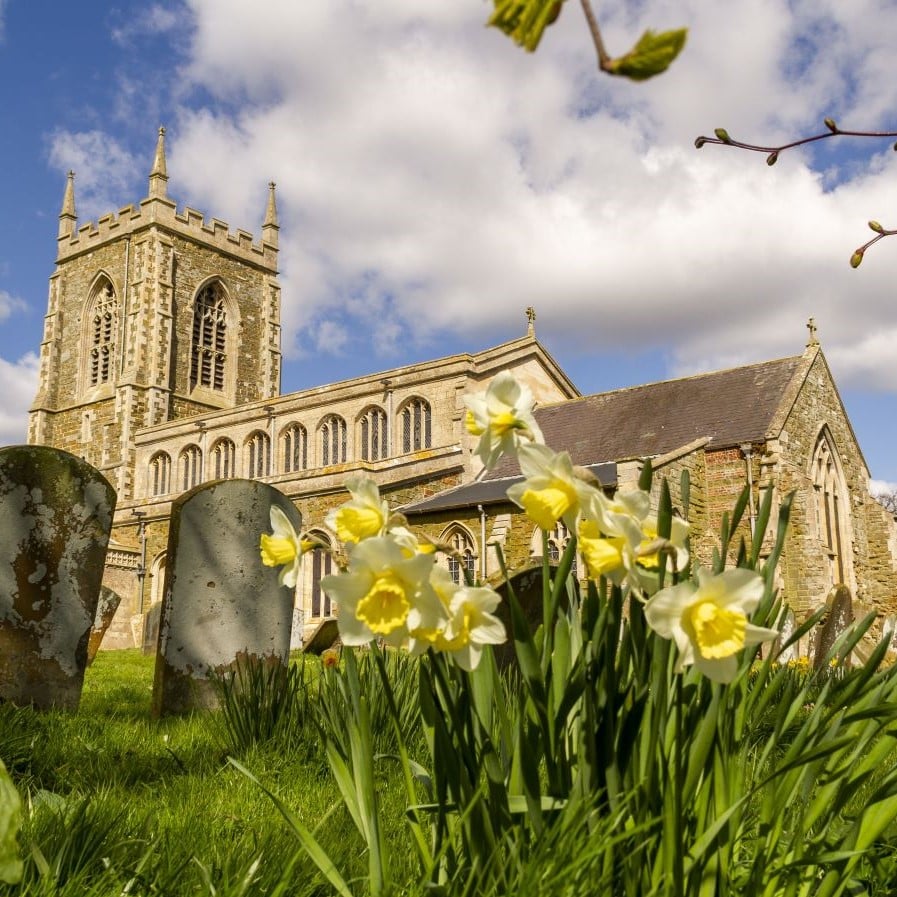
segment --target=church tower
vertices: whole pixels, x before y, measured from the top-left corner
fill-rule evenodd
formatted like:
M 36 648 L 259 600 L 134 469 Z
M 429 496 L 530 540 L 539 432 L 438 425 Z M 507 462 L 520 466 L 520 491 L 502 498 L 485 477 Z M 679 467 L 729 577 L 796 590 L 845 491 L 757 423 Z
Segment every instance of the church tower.
M 133 497 L 134 431 L 157 423 L 273 397 L 280 392 L 280 287 L 277 279 L 278 225 L 274 183 L 270 183 L 260 242 L 244 231 L 230 232 L 227 224 L 186 207 L 181 213 L 168 195 L 164 128 L 160 128 L 146 198 L 92 223 L 76 224 L 74 172 L 68 174 L 59 221 L 56 269 L 50 278 L 48 305 L 41 348 L 38 391 L 30 412 L 28 442 L 60 447 L 99 467 L 116 488 L 120 499 Z

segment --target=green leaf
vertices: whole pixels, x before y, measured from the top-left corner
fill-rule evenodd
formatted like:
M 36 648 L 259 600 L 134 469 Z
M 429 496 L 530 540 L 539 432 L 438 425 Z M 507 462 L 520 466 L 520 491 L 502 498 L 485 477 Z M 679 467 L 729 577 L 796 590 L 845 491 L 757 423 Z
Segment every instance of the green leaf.
M 21 800 L 3 763 L 0 760 L 0 881 L 12 884 L 17 882 L 21 879 L 23 868 L 22 860 L 19 856 L 16 837 L 22 821 Z
M 486 25 L 497 27 L 530 53 L 536 50 L 546 28 L 557 21 L 564 0 L 494 0 L 494 10 Z
M 607 63 L 605 69 L 612 74 L 625 77 L 638 81 L 646 80 L 666 70 L 683 49 L 687 35 L 687 29 L 683 28 L 664 32 L 658 34 L 648 30 L 643 34 L 633 49 L 624 55 Z

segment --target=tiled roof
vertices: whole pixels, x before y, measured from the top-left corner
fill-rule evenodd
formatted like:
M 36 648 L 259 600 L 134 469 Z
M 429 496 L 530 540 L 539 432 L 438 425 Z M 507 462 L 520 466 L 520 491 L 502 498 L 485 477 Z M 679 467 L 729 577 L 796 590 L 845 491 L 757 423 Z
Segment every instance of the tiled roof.
M 585 465 L 665 454 L 702 437 L 709 437 L 708 449 L 719 448 L 764 440 L 787 389 L 802 362 L 801 355 L 736 368 L 592 395 L 538 408 L 535 413 L 547 444 L 556 450 L 568 450 L 574 464 Z M 520 471 L 515 460 L 506 458 L 489 474 L 488 479 L 514 476 Z

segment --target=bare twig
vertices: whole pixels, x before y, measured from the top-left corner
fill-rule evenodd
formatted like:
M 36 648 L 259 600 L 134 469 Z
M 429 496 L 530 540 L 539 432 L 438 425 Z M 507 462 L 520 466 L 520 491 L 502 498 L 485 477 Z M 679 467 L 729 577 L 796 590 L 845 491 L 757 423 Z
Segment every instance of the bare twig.
M 590 0 L 581 0 L 583 11 L 597 52 L 599 69 L 606 71 L 610 70 L 609 64 L 611 59 L 604 46 L 598 22 L 591 5 Z

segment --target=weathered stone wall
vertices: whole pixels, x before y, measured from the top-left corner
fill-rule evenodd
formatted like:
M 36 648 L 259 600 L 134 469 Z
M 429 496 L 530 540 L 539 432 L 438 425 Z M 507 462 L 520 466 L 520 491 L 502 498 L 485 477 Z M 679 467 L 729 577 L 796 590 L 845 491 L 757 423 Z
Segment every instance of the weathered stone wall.
M 869 492 L 869 473 L 824 358 L 819 352 L 811 363 L 807 376 L 774 447 L 777 455 L 776 484 L 780 497 L 796 489 L 789 534 L 783 561 L 784 591 L 791 603 L 804 613 L 821 605 L 833 585 L 829 546 L 824 539 L 810 463 L 824 427 L 831 435 L 846 490 L 844 553 L 848 574 L 846 583 L 860 603 L 883 614 L 897 611 L 897 576 L 889 546 L 892 524 Z

